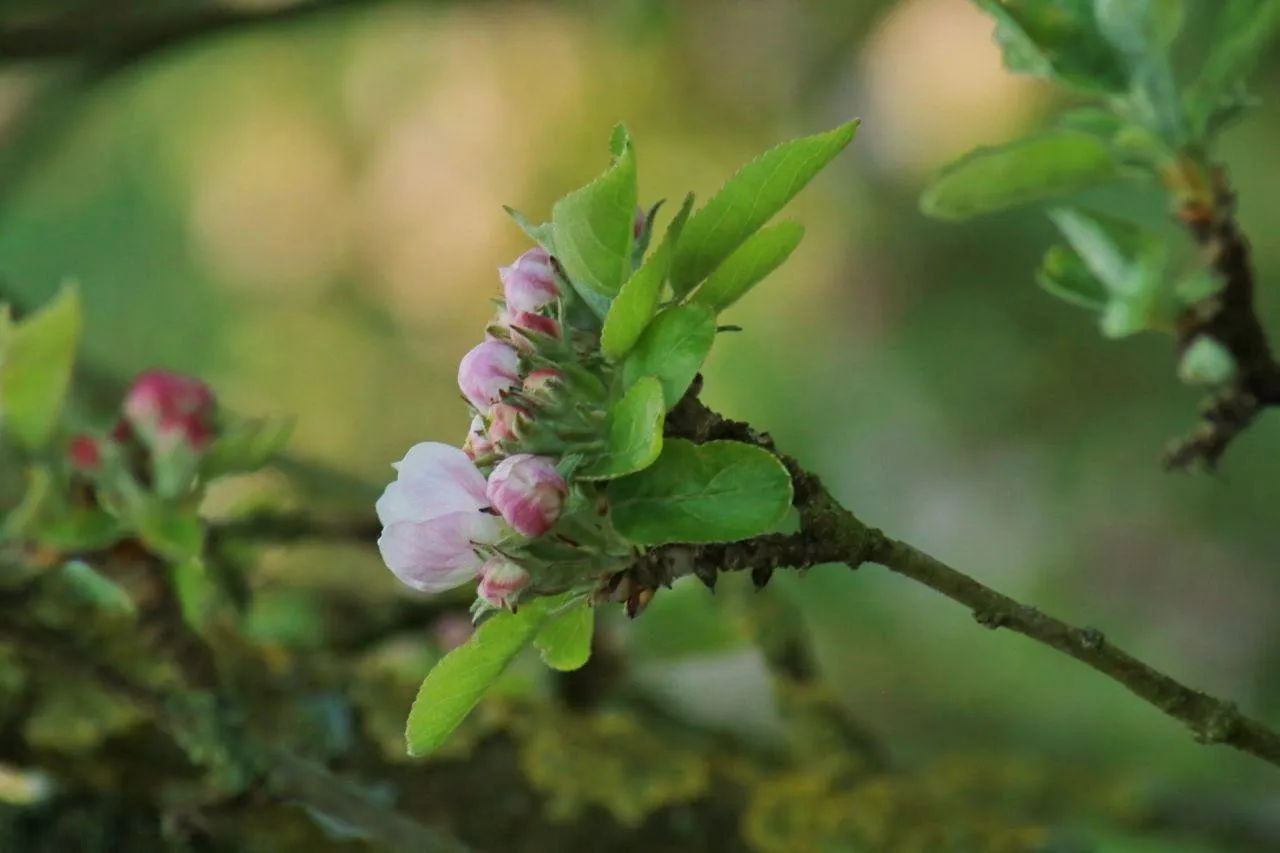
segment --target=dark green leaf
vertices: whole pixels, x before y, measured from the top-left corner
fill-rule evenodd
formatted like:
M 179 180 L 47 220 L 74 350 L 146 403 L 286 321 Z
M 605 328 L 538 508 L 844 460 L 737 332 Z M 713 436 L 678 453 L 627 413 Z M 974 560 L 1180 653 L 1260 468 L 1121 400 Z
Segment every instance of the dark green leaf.
M 0 519 L 0 543 L 19 541 L 25 538 L 32 527 L 38 524 L 52 498 L 53 475 L 46 466 L 36 465 L 27 470 L 27 485 L 20 503 Z
M 119 521 L 106 512 L 95 507 L 83 507 L 68 510 L 41 525 L 35 537 L 42 545 L 58 550 L 71 552 L 96 550 L 105 548 L 119 541 L 124 536 Z
M 442 745 L 519 653 L 531 643 L 558 606 L 565 602 L 561 597 L 535 599 L 520 606 L 516 613 L 500 612 L 484 622 L 467 642 L 452 651 L 435 666 L 423 681 L 409 714 L 406 730 L 408 754 L 422 757 Z
M 716 269 L 694 293 L 693 301 L 705 305 L 717 313 L 723 311 L 747 293 L 758 283 L 783 264 L 798 245 L 804 234 L 804 227 L 797 222 L 785 221 L 761 229 L 750 237 Z
M 852 141 L 858 125 L 856 120 L 825 133 L 786 142 L 764 153 L 738 171 L 704 206 L 691 216 L 677 245 L 670 281 L 678 297 L 688 293 L 714 270 L 752 234 L 763 226 Z
M 668 439 L 659 460 L 642 472 L 614 481 L 609 488 L 611 516 L 617 532 L 640 545 L 659 545 L 672 542 L 703 543 L 738 541 L 771 531 L 785 516 L 792 501 L 792 484 L 787 470 L 770 452 L 741 442 L 719 441 L 698 445 L 682 439 Z
M 594 610 L 584 598 L 553 617 L 537 634 L 535 645 L 540 651 L 543 662 L 548 666 L 559 671 L 572 671 L 581 668 L 590 659 L 595 614 Z
M 608 359 L 616 361 L 626 354 L 635 344 L 651 320 L 659 302 L 662 286 L 669 272 L 674 247 L 692 207 L 694 197 L 691 192 L 686 198 L 681 209 L 668 227 L 662 242 L 651 256 L 624 284 L 612 304 L 606 317 L 601 338 L 601 350 Z
M 1091 135 L 1073 130 L 1059 130 L 999 147 L 979 148 L 948 167 L 922 197 L 921 208 L 928 215 L 944 219 L 958 220 L 1084 189 L 1116 180 L 1120 174 L 1106 143 Z
M 630 274 L 634 223 L 637 204 L 637 182 L 634 150 L 622 131 L 622 152 L 604 174 L 586 186 L 567 195 L 554 205 L 552 215 L 557 257 L 576 288 L 584 288 L 598 296 L 613 297 Z
M 82 325 L 82 310 L 78 291 L 73 287 L 65 287 L 54 301 L 6 333 L 7 343 L 0 355 L 0 427 L 28 448 L 39 449 L 51 438 L 66 399 Z
M 1075 251 L 1066 246 L 1054 246 L 1047 252 L 1037 275 L 1037 281 L 1044 290 L 1065 301 L 1089 309 L 1099 311 L 1104 309 L 1109 299 L 1107 290 Z
M 195 510 L 156 500 L 144 502 L 135 512 L 132 520 L 137 533 L 147 547 L 155 553 L 174 563 L 179 563 L 196 558 L 202 553 L 204 541 L 204 530 Z
M 715 316 L 711 309 L 698 303 L 669 308 L 658 315 L 647 328 L 624 363 L 622 372 L 624 385 L 630 386 L 644 377 L 657 377 L 661 384 L 666 407 L 670 409 L 679 401 L 697 374 L 713 345 L 716 331 Z
M 1125 64 L 1099 28 L 1095 15 L 1094 0 L 975 0 L 977 5 L 996 19 L 996 40 L 1004 47 L 1005 64 L 1011 71 L 1055 79 L 1067 86 L 1091 93 L 1118 94 L 1127 90 L 1129 79 Z
M 1248 105 L 1243 92 L 1244 85 L 1255 70 L 1280 31 L 1280 0 L 1225 0 L 1221 5 L 1220 22 L 1213 40 L 1213 48 L 1198 77 L 1186 95 L 1187 109 L 1194 133 L 1211 134 Z
M 216 440 L 208 450 L 200 462 L 200 470 L 203 477 L 207 479 L 239 473 L 253 472 L 262 467 L 286 446 L 292 434 L 295 421 L 290 417 L 235 420 L 223 426 Z
M 574 475 L 581 479 L 611 479 L 638 471 L 653 463 L 661 451 L 663 438 L 662 429 L 665 410 L 662 385 L 656 377 L 648 376 L 637 380 L 624 396 L 610 408 L 607 431 L 607 446 L 604 454 L 597 460 L 583 466 Z

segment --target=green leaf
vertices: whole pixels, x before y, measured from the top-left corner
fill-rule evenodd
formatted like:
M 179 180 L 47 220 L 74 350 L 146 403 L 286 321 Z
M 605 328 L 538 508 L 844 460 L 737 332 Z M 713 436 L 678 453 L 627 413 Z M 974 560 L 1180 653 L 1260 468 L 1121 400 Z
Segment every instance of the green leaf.
M 203 633 L 209 624 L 226 604 L 221 588 L 198 554 L 176 562 L 171 568 L 173 585 L 185 622 L 197 631 Z
M 516 613 L 500 612 L 483 623 L 466 643 L 450 652 L 428 673 L 419 690 L 408 717 L 405 736 L 410 756 L 424 756 L 443 744 L 520 652 L 531 643 L 563 600 L 559 597 L 535 599 L 519 607 Z
M 632 252 L 632 268 L 638 268 L 643 262 L 645 254 L 648 250 L 654 231 L 654 226 L 657 214 L 664 204 L 666 200 L 659 200 L 645 213 L 643 225 L 640 233 L 635 239 Z
M 680 439 L 668 439 L 658 460 L 646 470 L 613 482 L 608 489 L 612 521 L 618 533 L 640 545 L 659 545 L 672 542 L 705 543 L 738 541 L 771 531 L 786 515 L 792 499 L 792 485 L 788 472 L 778 459 L 766 450 L 740 442 L 720 441 L 699 445 Z
M 806 230 L 797 222 L 785 221 L 761 229 L 750 237 L 711 274 L 705 282 L 694 292 L 693 301 L 707 306 L 717 313 L 723 311 L 747 293 L 758 283 L 783 264 L 798 245 Z
M 694 196 L 690 193 L 668 228 L 661 244 L 649 259 L 624 284 L 612 304 L 606 317 L 601 337 L 601 349 L 606 358 L 616 362 L 633 347 L 652 318 L 659 302 L 662 286 L 668 275 L 675 245 L 692 208 Z
M 540 651 L 543 662 L 548 666 L 559 671 L 574 671 L 586 664 L 590 658 L 595 612 L 586 600 L 582 599 L 555 616 L 540 630 L 535 640 L 535 645 Z
M 1222 117 L 1236 115 L 1246 104 L 1243 92 L 1244 85 L 1265 56 L 1280 30 L 1280 0 L 1224 0 L 1210 55 L 1186 95 L 1187 110 L 1194 133 L 1209 134 L 1225 123 Z
M 0 354 L 0 424 L 19 442 L 31 450 L 45 445 L 52 436 L 67 395 L 82 326 L 82 307 L 76 287 L 68 286 L 63 289 L 54 301 L 21 323 L 7 335 L 7 344 Z
M 607 449 L 600 459 L 584 466 L 574 473 L 580 479 L 610 479 L 633 473 L 651 465 L 661 452 L 663 439 L 662 428 L 666 409 L 661 382 L 654 376 L 641 377 L 610 410 L 607 431 Z
M 554 227 L 550 222 L 539 225 L 534 225 L 519 211 L 509 206 L 504 205 L 504 210 L 532 240 L 546 250 L 550 254 L 555 255 L 554 236 Z
M 85 602 L 92 604 L 107 612 L 130 616 L 136 613 L 136 606 L 128 592 L 114 581 L 100 573 L 83 561 L 73 560 L 63 565 L 60 576 L 68 585 L 71 591 Z
M 941 219 L 960 220 L 1114 181 L 1119 177 L 1118 168 L 1106 143 L 1092 135 L 1073 130 L 1058 130 L 1003 146 L 979 148 L 947 167 L 922 196 L 921 209 L 928 215 Z
M 201 476 L 207 479 L 258 470 L 286 446 L 292 434 L 295 424 L 293 417 L 272 417 L 259 419 L 238 419 L 222 426 L 216 441 L 207 450 L 200 463 Z
M 1087 268 L 1110 294 L 1129 295 L 1135 293 L 1139 285 L 1137 258 L 1154 247 L 1152 240 L 1135 224 L 1098 214 L 1089 214 L 1073 208 L 1058 208 L 1050 211 L 1049 215 Z
M 1104 309 L 1108 301 L 1107 288 L 1101 283 L 1075 251 L 1068 247 L 1059 245 L 1049 248 L 1037 273 L 1037 282 L 1047 292 L 1067 302 L 1089 309 L 1099 311 Z
M 1003 46 L 1005 64 L 1011 71 L 1054 79 L 1066 86 L 1094 94 L 1120 94 L 1128 88 L 1129 78 L 1124 62 L 1100 30 L 1095 14 L 1094 0 L 975 0 L 978 6 L 996 19 L 996 40 Z
M 647 376 L 657 377 L 661 384 L 667 410 L 675 406 L 694 379 L 710 351 L 716 334 L 715 313 L 704 305 L 689 304 L 669 308 L 658 315 L 645 331 L 624 363 L 622 372 L 624 385 L 629 386 Z
M 194 510 L 157 500 L 149 500 L 135 510 L 131 519 L 138 534 L 145 545 L 155 553 L 174 563 L 179 563 L 196 558 L 202 553 L 204 542 L 204 529 L 197 514 Z
M 565 196 L 554 205 L 552 213 L 557 257 L 567 273 L 574 287 L 607 297 L 614 297 L 631 272 L 632 243 L 638 193 L 634 150 L 624 130 L 615 131 L 615 141 L 622 147 L 608 171 L 593 182 Z
M 1120 53 L 1130 57 L 1130 62 L 1141 62 L 1144 55 L 1163 54 L 1176 38 L 1181 29 L 1185 14 L 1184 0 L 1094 0 L 1094 12 L 1100 31 Z
M 41 544 L 56 550 L 73 552 L 103 549 L 119 541 L 125 535 L 118 520 L 108 513 L 95 507 L 80 507 L 67 510 L 40 526 L 35 537 Z
M 853 138 L 859 122 L 854 120 L 828 132 L 786 142 L 764 153 L 738 171 L 704 206 L 691 216 L 678 243 L 672 269 L 671 282 L 677 296 L 682 297 L 708 276 L 749 237 L 764 225 L 820 172 Z
M 19 504 L 0 519 L 0 542 L 14 542 L 25 538 L 30 528 L 36 525 L 44 514 L 52 496 L 53 476 L 50 470 L 41 464 L 27 469 L 27 487 Z

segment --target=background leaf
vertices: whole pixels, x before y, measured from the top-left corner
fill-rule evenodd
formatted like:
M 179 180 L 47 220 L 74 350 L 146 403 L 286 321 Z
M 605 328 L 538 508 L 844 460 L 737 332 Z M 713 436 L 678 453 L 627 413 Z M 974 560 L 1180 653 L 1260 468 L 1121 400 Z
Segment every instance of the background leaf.
M 583 599 L 552 618 L 539 632 L 535 640 L 535 645 L 540 651 L 543 662 L 548 666 L 559 671 L 571 671 L 581 668 L 590 658 L 596 611 Z
M 658 460 L 644 471 L 615 481 L 608 490 L 614 527 L 624 536 L 641 545 L 657 545 L 674 542 L 701 543 L 737 541 L 771 531 L 785 516 L 792 501 L 792 485 L 787 471 L 773 455 L 760 448 L 738 442 L 720 441 L 697 445 L 682 439 L 668 439 Z
M 555 607 L 564 601 L 559 597 L 535 599 L 521 606 L 516 613 L 500 612 L 484 622 L 466 642 L 449 653 L 427 675 L 418 692 L 409 714 L 406 730 L 407 752 L 413 756 L 424 756 L 443 744 L 479 701 L 490 686 L 525 647 L 529 645 L 547 621 Z
M 798 222 L 784 221 L 761 229 L 750 237 L 711 274 L 695 292 L 692 298 L 696 302 L 707 306 L 717 314 L 727 308 L 747 293 L 758 283 L 783 264 L 798 245 L 806 230 Z
M 1069 247 L 1060 245 L 1049 248 L 1037 274 L 1037 281 L 1044 290 L 1065 301 L 1085 308 L 1101 311 L 1106 305 L 1109 296 L 1106 287 L 1101 283 L 1076 252 Z
M 662 427 L 666 409 L 662 385 L 656 377 L 646 376 L 636 381 L 620 401 L 611 407 L 607 432 L 608 444 L 606 452 L 597 462 L 586 465 L 575 473 L 577 477 L 585 479 L 611 479 L 641 470 L 654 462 L 661 452 L 663 440 Z
M 678 402 L 693 380 L 711 350 L 716 333 L 715 316 L 711 309 L 698 304 L 671 307 L 664 311 L 649 325 L 624 363 L 622 372 L 624 384 L 630 385 L 647 376 L 657 377 L 661 384 L 666 407 L 670 409 Z
M 1058 130 L 1003 146 L 979 148 L 949 166 L 921 197 L 921 209 L 928 215 L 943 219 L 960 220 L 1114 181 L 1121 175 L 1106 143 L 1092 135 L 1073 130 Z
M 75 287 L 65 287 L 52 302 L 19 324 L 7 334 L 7 345 L 0 355 L 0 421 L 5 431 L 26 447 L 33 449 L 41 447 L 51 438 L 67 396 L 83 321 L 79 294 Z
M 1092 93 L 1118 94 L 1127 90 L 1129 79 L 1124 62 L 1101 32 L 1095 19 L 1094 0 L 975 0 L 976 4 L 996 20 L 996 39 L 1003 46 L 1005 64 L 1011 71 L 1055 79 L 1063 85 Z
M 683 296 L 704 279 L 752 234 L 758 230 L 810 182 L 853 138 L 859 122 L 854 120 L 828 132 L 786 142 L 764 153 L 738 171 L 704 206 L 691 216 L 677 247 L 670 279 L 677 296 Z
M 621 144 L 622 152 L 606 172 L 588 185 L 566 195 L 553 206 L 552 217 L 556 255 L 575 287 L 585 287 L 597 294 L 611 297 L 615 295 L 631 272 L 631 253 L 638 192 L 634 150 L 624 132 L 620 144 L 615 133 L 615 145 Z
M 691 211 L 695 196 L 691 192 L 686 197 L 680 210 L 668 227 L 661 244 L 650 257 L 623 285 L 607 314 L 601 336 L 601 350 L 608 359 L 616 361 L 626 354 L 636 343 L 652 318 L 660 298 L 663 284 L 668 276 L 676 242 Z

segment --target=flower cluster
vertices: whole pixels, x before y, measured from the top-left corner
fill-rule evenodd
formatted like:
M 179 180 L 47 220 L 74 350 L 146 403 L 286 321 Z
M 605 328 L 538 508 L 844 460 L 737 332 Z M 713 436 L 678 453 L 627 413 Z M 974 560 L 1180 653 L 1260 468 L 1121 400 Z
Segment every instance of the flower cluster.
M 577 362 L 581 354 L 566 331 L 565 295 L 551 258 L 543 248 L 533 248 L 499 271 L 504 296 L 483 340 L 460 360 L 457 385 L 472 409 L 472 420 L 461 449 L 441 443 L 420 443 L 393 466 L 398 474 L 375 505 L 383 531 L 378 543 L 385 562 L 403 583 L 426 592 L 442 592 L 479 576 L 478 597 L 489 608 L 512 608 L 523 592 L 536 582 L 537 554 L 530 546 L 554 531 L 572 497 L 563 459 L 569 435 L 598 425 L 600 419 L 562 394 L 566 381 L 563 365 Z

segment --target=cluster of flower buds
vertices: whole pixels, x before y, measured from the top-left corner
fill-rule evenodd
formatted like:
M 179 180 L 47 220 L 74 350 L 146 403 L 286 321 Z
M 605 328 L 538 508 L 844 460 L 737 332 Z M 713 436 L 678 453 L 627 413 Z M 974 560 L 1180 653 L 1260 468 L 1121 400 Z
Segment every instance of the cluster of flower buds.
M 73 471 L 93 481 L 110 467 L 115 467 L 158 495 L 168 498 L 184 495 L 193 485 L 201 458 L 216 438 L 216 400 L 209 386 L 197 379 L 161 370 L 152 370 L 139 375 L 126 394 L 119 419 L 107 435 L 80 434 L 70 439 L 68 458 Z

